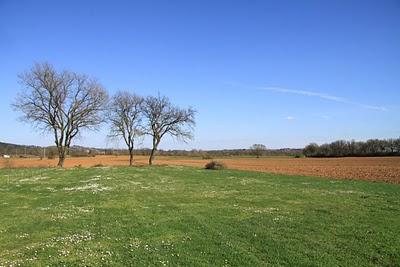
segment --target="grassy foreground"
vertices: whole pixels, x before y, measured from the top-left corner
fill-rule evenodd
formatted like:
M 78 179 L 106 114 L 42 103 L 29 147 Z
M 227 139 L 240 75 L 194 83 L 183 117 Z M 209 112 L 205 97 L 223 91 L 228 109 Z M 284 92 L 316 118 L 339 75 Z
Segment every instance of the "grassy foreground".
M 128 168 L 50 169 L 24 169 L 0 170 L 0 266 L 63 266 L 169 266 L 261 266 L 270 265 L 371 266 L 375 265 L 398 266 L 400 259 L 400 185 L 356 181 L 344 181 L 229 170 L 213 171 L 184 167 Z

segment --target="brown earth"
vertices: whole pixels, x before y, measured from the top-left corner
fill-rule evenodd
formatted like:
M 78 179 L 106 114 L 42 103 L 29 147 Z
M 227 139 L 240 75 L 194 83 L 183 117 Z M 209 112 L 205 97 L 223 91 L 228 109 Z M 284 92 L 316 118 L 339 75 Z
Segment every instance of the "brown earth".
M 282 174 L 315 176 L 342 179 L 360 179 L 374 181 L 382 181 L 400 184 L 400 157 L 369 157 L 327 158 L 293 158 L 285 157 L 247 158 L 233 157 L 229 158 L 216 159 L 225 163 L 230 169 L 248 170 L 265 172 Z M 128 156 L 97 156 L 95 157 L 69 158 L 65 160 L 65 167 L 91 167 L 96 165 L 115 166 L 124 166 L 128 165 Z M 52 160 L 46 159 L 41 160 L 36 158 L 18 159 L 6 159 L 0 158 L 0 168 L 29 167 L 55 167 L 57 163 L 57 159 Z M 180 157 L 171 157 L 161 156 L 156 158 L 155 163 L 161 165 L 179 165 L 199 167 L 204 167 L 205 164 L 210 161 L 196 158 Z M 143 165 L 147 164 L 147 157 L 141 156 L 135 156 L 135 164 L 139 165 Z

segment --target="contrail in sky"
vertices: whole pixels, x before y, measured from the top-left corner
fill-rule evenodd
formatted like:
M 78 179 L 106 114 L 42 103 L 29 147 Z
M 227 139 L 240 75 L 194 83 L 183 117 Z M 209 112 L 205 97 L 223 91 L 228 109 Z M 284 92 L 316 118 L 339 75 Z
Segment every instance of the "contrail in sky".
M 328 94 L 311 91 L 305 90 L 299 90 L 289 89 L 277 87 L 257 87 L 262 90 L 277 92 L 280 93 L 294 94 L 307 96 L 311 97 L 315 97 L 332 101 L 342 103 L 353 105 L 368 109 L 382 111 L 387 111 L 386 107 L 381 106 L 369 105 L 356 102 L 350 100 L 342 97 L 334 96 Z

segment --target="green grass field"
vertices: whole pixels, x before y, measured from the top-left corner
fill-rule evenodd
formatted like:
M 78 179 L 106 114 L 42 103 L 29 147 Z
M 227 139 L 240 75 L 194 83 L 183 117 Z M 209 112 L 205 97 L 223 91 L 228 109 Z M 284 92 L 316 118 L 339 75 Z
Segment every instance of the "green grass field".
M 185 167 L 137 167 L 129 168 L 47 169 L 0 169 L 0 266 L 85 266 L 263 266 L 267 265 L 324 266 L 400 266 L 400 185 L 357 181 L 345 181 L 229 170 L 214 171 Z

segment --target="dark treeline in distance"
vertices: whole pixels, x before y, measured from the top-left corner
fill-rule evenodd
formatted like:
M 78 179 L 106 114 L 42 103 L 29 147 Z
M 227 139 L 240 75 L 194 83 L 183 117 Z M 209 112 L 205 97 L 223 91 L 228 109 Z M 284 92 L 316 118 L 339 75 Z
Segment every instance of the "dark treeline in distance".
M 240 156 L 258 157 L 279 156 L 299 157 L 303 156 L 310 157 L 322 157 L 375 156 L 400 156 L 400 138 L 395 139 L 388 139 L 384 140 L 372 139 L 364 142 L 360 141 L 348 141 L 340 140 L 327 144 L 319 145 L 314 143 L 310 144 L 303 149 L 290 148 L 276 149 L 267 149 L 263 150 L 261 156 L 252 148 L 246 149 L 201 150 L 199 149 L 187 150 L 166 150 L 160 149 L 158 153 L 161 156 L 175 156 L 198 157 L 205 159 L 209 159 L 221 157 Z M 0 155 L 9 155 L 12 157 L 28 157 L 57 158 L 57 148 L 54 146 L 43 147 L 37 146 L 27 146 L 0 142 Z M 118 148 L 99 148 L 76 146 L 72 146 L 68 152 L 68 157 L 92 157 L 100 155 L 111 155 L 115 156 L 124 155 L 129 155 L 129 150 Z M 150 156 L 151 152 L 151 148 L 137 148 L 133 150 L 133 155 Z
M 251 157 L 258 156 L 251 148 L 249 149 L 235 149 L 213 150 L 202 150 L 198 149 L 188 150 L 159 150 L 158 154 L 162 156 L 174 156 L 197 157 L 205 159 L 209 159 L 221 157 L 240 156 L 247 156 Z M 53 146 L 49 146 L 45 147 L 28 145 L 22 145 L 0 142 L 0 155 L 9 155 L 13 157 L 23 158 L 28 157 L 51 158 L 57 158 L 57 147 Z M 115 148 L 99 148 L 76 146 L 72 146 L 68 151 L 67 157 L 92 157 L 100 155 L 111 155 L 115 156 L 124 155 L 129 155 L 129 151 L 125 149 Z M 281 149 L 267 149 L 263 151 L 261 156 L 302 156 L 302 149 L 283 148 Z M 150 156 L 152 148 L 139 148 L 134 150 L 134 155 Z
M 400 138 L 395 139 L 371 139 L 364 142 L 362 141 L 350 141 L 340 140 L 327 144 L 319 145 L 315 143 L 311 143 L 304 148 L 303 153 L 306 157 L 338 157 L 361 156 L 400 156 Z

